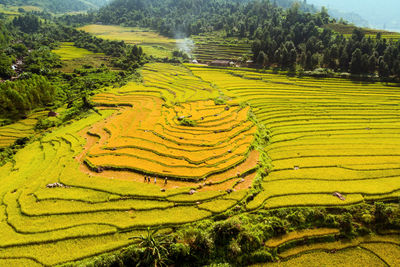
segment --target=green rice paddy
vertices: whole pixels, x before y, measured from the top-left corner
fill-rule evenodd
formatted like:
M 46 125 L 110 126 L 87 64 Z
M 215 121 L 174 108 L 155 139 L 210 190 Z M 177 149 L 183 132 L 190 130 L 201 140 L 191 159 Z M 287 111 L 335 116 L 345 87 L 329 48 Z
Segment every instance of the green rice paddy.
M 73 71 L 78 68 L 82 68 L 82 66 L 87 65 L 97 68 L 103 66 L 101 65 L 111 66 L 109 57 L 102 53 L 94 53 L 86 49 L 74 46 L 74 43 L 68 42 L 62 42 L 60 46 L 52 51 L 54 53 L 58 55 L 62 61 L 63 65 L 61 71 L 69 73 Z

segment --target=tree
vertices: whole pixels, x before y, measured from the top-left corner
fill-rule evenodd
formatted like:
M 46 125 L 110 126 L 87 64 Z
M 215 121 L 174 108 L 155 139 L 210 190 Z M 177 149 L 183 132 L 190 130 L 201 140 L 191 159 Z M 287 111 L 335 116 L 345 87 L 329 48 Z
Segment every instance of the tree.
M 252 45 L 252 49 L 253 55 L 259 55 L 261 50 L 262 50 L 262 46 L 261 41 L 257 39 L 257 40 L 254 41 Z
M 30 14 L 25 14 L 27 15 L 17 17 L 13 19 L 13 25 L 20 28 L 21 31 L 26 33 L 30 33 L 37 32 L 40 26 L 40 22 L 38 17 L 34 15 Z
M 399 79 L 400 77 L 400 59 L 399 59 L 397 60 L 396 60 L 394 64 L 393 71 L 394 75 L 398 77 Z
M 171 243 L 167 240 L 167 236 L 165 235 L 156 234 L 159 229 L 152 230 L 148 226 L 146 235 L 132 237 L 128 239 L 134 239 L 140 241 L 139 246 L 141 249 L 142 254 L 141 260 L 138 264 L 138 266 L 167 266 L 166 262 L 168 254 L 167 246 Z
M 379 66 L 378 71 L 380 76 L 384 78 L 385 78 L 389 77 L 390 73 L 390 70 L 388 64 L 384 61 L 382 57 L 379 60 Z
M 295 48 L 294 48 L 289 51 L 289 58 L 288 67 L 292 69 L 294 69 L 296 65 L 297 59 L 297 52 Z
M 376 59 L 375 55 L 371 55 L 368 60 L 368 71 L 371 73 L 375 73 L 377 65 L 377 57 Z
M 5 54 L 4 53 L 0 53 L 0 78 L 5 79 L 10 79 L 13 75 L 14 77 L 15 73 L 11 67 L 12 63 L 11 59 Z
M 319 16 L 320 14 L 321 19 L 323 24 L 325 24 L 329 23 L 329 19 L 330 17 L 328 13 L 328 9 L 326 7 L 322 7 Z
M 304 68 L 306 68 L 307 58 L 307 54 L 303 51 L 300 55 L 299 64 Z
M 258 56 L 257 58 L 257 62 L 259 65 L 263 66 L 267 65 L 268 61 L 268 56 L 262 51 L 260 51 Z
M 349 57 L 347 51 L 344 49 L 339 58 L 339 65 L 341 70 L 347 72 L 349 68 Z
M 369 73 L 369 58 L 367 54 L 363 54 L 361 58 L 361 73 Z
M 314 69 L 318 67 L 320 63 L 320 54 L 316 53 L 317 54 L 313 54 L 311 58 L 311 69 Z
M 306 62 L 305 67 L 308 71 L 309 70 L 315 69 L 314 68 L 312 60 L 312 55 L 310 51 L 308 51 L 306 55 Z
M 362 53 L 360 49 L 358 48 L 353 52 L 350 64 L 350 72 L 354 74 L 358 74 L 362 73 Z
M 365 36 L 365 35 L 364 31 L 359 28 L 355 28 L 353 31 L 352 36 L 352 40 L 356 42 L 361 42 L 362 40 Z

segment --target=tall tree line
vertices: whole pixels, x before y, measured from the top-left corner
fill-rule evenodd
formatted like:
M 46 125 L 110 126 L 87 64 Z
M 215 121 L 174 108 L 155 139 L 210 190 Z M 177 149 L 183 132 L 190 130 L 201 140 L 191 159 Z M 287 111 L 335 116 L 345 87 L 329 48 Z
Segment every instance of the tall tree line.
M 136 69 L 146 61 L 146 57 L 140 47 L 128 45 L 121 41 L 110 41 L 95 37 L 85 32 L 44 19 L 29 13 L 20 16 L 8 21 L 0 20 L 0 118 L 17 119 L 24 116 L 33 109 L 54 104 L 59 105 L 74 102 L 78 99 L 86 99 L 86 95 L 91 91 L 107 85 L 123 82 L 124 78 L 135 72 Z M 72 73 L 62 73 L 57 69 L 63 65 L 59 56 L 53 53 L 52 49 L 56 48 L 60 42 L 72 42 L 78 47 L 84 48 L 97 53 L 104 53 L 110 57 L 111 64 L 123 70 L 119 72 L 111 71 L 105 67 L 94 69 L 86 65 L 84 70 L 76 70 Z
M 89 22 L 101 22 L 105 24 L 116 24 L 130 26 L 150 27 L 157 30 L 164 35 L 175 37 L 187 36 L 216 31 L 224 31 L 227 36 L 246 38 L 253 41 L 252 51 L 254 60 L 265 66 L 270 65 L 290 69 L 301 68 L 305 70 L 313 70 L 319 67 L 329 68 L 335 71 L 348 72 L 355 74 L 378 74 L 382 77 L 394 76 L 400 77 L 400 42 L 386 40 L 378 36 L 374 38 L 368 38 L 361 30 L 356 28 L 352 37 L 347 38 L 330 30 L 327 25 L 337 22 L 331 18 L 325 8 L 317 12 L 304 2 L 299 3 L 289 0 L 270 1 L 266 0 L 235 0 L 231 1 L 223 0 L 115 0 L 107 6 L 85 17 L 76 17 L 74 21 Z M 71 24 L 74 20 L 70 16 L 63 19 Z

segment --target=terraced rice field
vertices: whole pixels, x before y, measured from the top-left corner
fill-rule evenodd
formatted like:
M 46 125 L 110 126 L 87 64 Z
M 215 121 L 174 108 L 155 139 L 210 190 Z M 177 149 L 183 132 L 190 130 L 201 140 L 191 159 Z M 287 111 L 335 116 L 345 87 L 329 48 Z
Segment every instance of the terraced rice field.
M 247 206 L 248 210 L 294 206 L 329 206 L 348 205 L 366 200 L 398 198 L 400 190 L 399 87 L 380 84 L 363 84 L 334 79 L 300 79 L 243 69 L 221 69 L 195 65 L 183 66 L 153 63 L 142 68 L 143 84 L 134 83 L 93 96 L 92 100 L 100 112 L 59 128 L 21 149 L 15 156 L 15 160 L 0 168 L 0 265 L 53 265 L 81 259 L 127 246 L 133 242 L 129 237 L 137 235 L 150 226 L 161 226 L 166 233 L 173 227 L 204 219 L 233 208 L 246 197 L 255 180 L 261 180 L 262 190 Z M 354 240 L 349 243 L 338 242 L 309 244 L 303 240 L 333 241 L 338 233 L 337 229 L 311 229 L 270 240 L 265 245 L 269 248 L 276 248 L 283 265 L 298 264 L 312 260 L 324 262 L 327 258 L 338 264 L 356 257 L 354 264 L 397 264 L 397 259 L 390 256 L 392 252 L 397 254 L 399 246 L 398 234 Z M 260 147 L 261 127 L 269 129 L 268 145 Z M 345 197 L 344 202 L 331 194 L 341 192 Z M 215 100 L 224 98 L 225 103 L 217 105 Z M 59 182 L 59 187 L 48 187 Z M 267 167 L 266 158 L 272 165 Z
M 366 28 L 362 28 L 361 30 L 365 33 L 366 38 L 370 38 L 375 39 L 378 33 L 380 33 L 382 39 L 392 40 L 396 40 L 400 39 L 400 33 L 382 30 Z M 356 28 L 357 27 L 353 25 L 335 24 L 329 24 L 324 26 L 325 27 L 334 31 L 342 35 L 347 38 L 351 38 L 353 32 Z
M 349 241 L 338 241 L 327 243 L 314 243 L 303 240 L 298 246 L 288 249 L 283 249 L 279 254 L 282 262 L 265 264 L 260 266 L 326 266 L 333 264 L 341 266 L 399 266 L 400 239 L 398 234 L 391 235 L 373 236 L 362 237 Z M 311 235 L 306 238 L 314 238 Z M 288 243 L 294 240 L 287 240 Z M 282 248 L 286 245 L 283 243 Z
M 257 118 L 269 131 L 269 145 L 264 148 L 271 161 L 272 167 L 264 178 L 262 185 L 264 190 L 248 203 L 248 209 L 322 205 L 326 206 L 349 205 L 367 200 L 388 199 L 397 199 L 400 194 L 400 93 L 399 87 L 377 83 L 362 83 L 336 79 L 290 78 L 286 76 L 243 69 L 218 69 L 193 65 L 189 67 L 196 76 L 213 83 L 218 88 L 250 104 Z M 346 197 L 344 201 L 331 194 L 335 192 L 341 193 Z
M 111 40 L 124 41 L 129 44 L 133 44 L 140 45 L 146 54 L 159 58 L 172 57 L 172 51 L 183 49 L 196 59 L 202 62 L 208 62 L 219 59 L 228 60 L 236 60 L 244 55 L 251 56 L 251 43 L 245 40 L 238 40 L 234 38 L 229 38 L 221 37 L 219 33 L 205 35 L 191 36 L 191 39 L 176 39 L 163 36 L 149 29 L 106 25 L 95 25 L 93 24 L 78 28 L 95 35 L 98 37 Z
M 102 66 L 102 64 L 113 68 L 110 63 L 110 58 L 102 53 L 94 53 L 86 49 L 75 47 L 73 42 L 64 42 L 59 45 L 61 46 L 51 51 L 60 56 L 61 61 L 62 59 L 63 65 L 61 71 L 69 73 L 73 72 L 76 68 L 81 68 L 85 65 L 88 65 L 97 68 Z
M 338 240 L 339 231 L 336 229 L 323 228 L 321 229 L 309 229 L 296 232 L 292 232 L 283 236 L 271 239 L 264 244 L 269 248 L 276 250 L 280 260 L 279 262 L 254 265 L 252 266 L 329 266 L 333 264 L 339 266 L 355 266 L 359 267 L 368 266 L 399 266 L 399 260 L 400 238 L 397 232 L 380 235 L 370 235 L 350 240 Z
M 193 53 L 193 57 L 202 62 L 210 62 L 216 60 L 228 60 L 237 61 L 240 57 L 246 56 L 251 57 L 251 43 L 246 40 L 237 40 L 237 38 L 232 38 L 220 37 L 212 35 L 200 35 L 192 37 L 195 44 L 195 47 Z
M 15 160 L 0 168 L 0 254 L 0 265 L 24 266 L 29 265 L 54 265 L 80 259 L 121 248 L 134 242 L 128 238 L 136 235 L 150 226 L 162 226 L 167 233 L 171 227 L 203 219 L 230 209 L 246 197 L 247 192 L 257 175 L 259 153 L 254 147 L 255 124 L 248 119 L 249 107 L 240 107 L 235 100 L 229 100 L 226 104 L 217 105 L 211 100 L 221 94 L 210 85 L 194 76 L 184 67 L 165 64 L 149 64 L 142 71 L 144 84 L 130 83 L 124 87 L 92 97 L 101 115 L 94 113 L 83 119 L 57 129 L 25 147 L 15 155 Z M 193 121 L 193 125 L 181 124 L 180 116 Z M 60 187 L 48 188 L 53 183 L 59 183 Z M 144 182 L 144 176 L 151 177 L 150 182 Z
M 65 42 L 60 45 L 60 47 L 52 51 L 53 52 L 60 56 L 61 60 L 65 61 L 66 60 L 71 60 L 88 56 L 96 54 L 88 50 L 81 48 L 75 47 L 73 43 L 69 42 Z M 103 54 L 98 54 L 101 55 L 105 55 Z
M 19 121 L 15 123 L 0 127 L 0 148 L 5 148 L 10 146 L 14 144 L 17 140 L 22 138 L 29 137 L 35 134 L 34 128 L 39 118 L 47 115 L 48 111 L 40 111 L 30 115 L 25 119 Z
M 162 36 L 152 30 L 139 28 L 107 25 L 94 25 L 87 25 L 83 27 L 79 28 L 80 29 L 95 35 L 100 38 L 119 41 L 124 41 L 128 44 L 133 44 L 140 45 L 143 49 L 144 52 L 155 57 L 163 58 L 172 56 L 172 51 L 176 49 L 177 45 L 175 44 L 183 40 L 178 39 L 174 39 Z

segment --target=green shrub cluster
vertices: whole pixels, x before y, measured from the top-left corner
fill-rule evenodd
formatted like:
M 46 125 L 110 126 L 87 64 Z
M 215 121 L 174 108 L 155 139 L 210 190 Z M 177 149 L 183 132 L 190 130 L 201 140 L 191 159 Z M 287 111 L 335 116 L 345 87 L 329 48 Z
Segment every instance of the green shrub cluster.
M 184 118 L 178 122 L 180 123 L 179 124 L 183 126 L 194 127 L 198 124 L 195 121 L 188 118 Z
M 28 79 L 23 79 L 13 82 L 0 83 L 0 114 L 13 118 L 25 116 L 30 111 L 38 107 L 42 107 L 51 104 L 54 99 L 56 91 L 55 87 L 50 83 L 46 77 L 35 75 Z
M 249 214 L 236 214 L 234 210 L 207 220 L 184 226 L 167 236 L 163 235 L 163 240 L 169 240 L 163 243 L 167 252 L 164 260 L 165 264 L 174 264 L 178 266 L 243 266 L 256 263 L 277 261 L 277 249 L 264 246 L 265 242 L 270 238 L 282 235 L 295 230 L 319 228 L 326 227 L 340 229 L 342 238 L 352 238 L 370 233 L 388 229 L 400 229 L 400 205 L 391 203 L 386 204 L 378 202 L 374 204 L 363 204 L 345 208 L 291 208 L 272 210 L 263 210 Z M 131 266 L 143 261 L 143 255 L 144 248 L 137 245 L 134 245 L 118 252 L 87 260 L 82 263 L 86 266 Z M 336 240 L 330 235 L 308 239 L 307 243 L 320 242 L 331 242 Z M 287 243 L 281 249 L 288 249 L 298 243 Z M 146 262 L 146 264 L 154 264 L 154 262 Z

